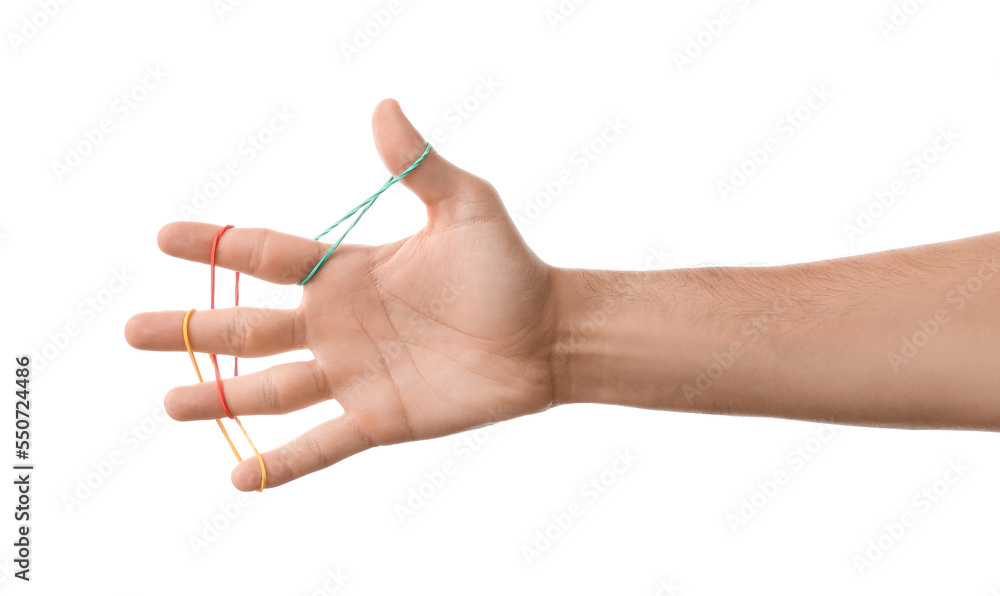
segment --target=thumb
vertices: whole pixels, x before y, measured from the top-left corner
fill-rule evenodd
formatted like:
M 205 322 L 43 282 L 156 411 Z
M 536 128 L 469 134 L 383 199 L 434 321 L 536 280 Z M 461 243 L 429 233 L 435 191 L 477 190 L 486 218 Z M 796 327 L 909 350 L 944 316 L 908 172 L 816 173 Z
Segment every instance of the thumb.
M 473 203 L 490 203 L 496 193 L 487 182 L 476 176 L 459 168 L 442 157 L 433 147 L 420 164 L 401 181 L 421 199 L 427 207 L 429 220 L 450 223 L 459 219 L 477 215 L 480 209 L 471 208 Z M 417 160 L 426 149 L 427 143 L 403 113 L 397 101 L 393 99 L 385 99 L 378 104 L 374 111 L 372 119 L 373 136 L 378 154 L 387 168 L 393 176 L 399 175 Z M 487 204 L 480 206 L 489 209 Z

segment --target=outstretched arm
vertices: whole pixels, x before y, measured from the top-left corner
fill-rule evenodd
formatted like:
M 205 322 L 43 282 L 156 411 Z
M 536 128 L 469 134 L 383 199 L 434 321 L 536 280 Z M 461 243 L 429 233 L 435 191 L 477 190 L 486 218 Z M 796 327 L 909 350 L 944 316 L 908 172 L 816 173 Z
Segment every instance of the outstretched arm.
M 344 413 L 263 454 L 270 488 L 333 464 L 373 446 L 438 437 L 571 402 L 598 402 L 651 408 L 786 417 L 857 424 L 988 429 L 1000 428 L 1000 401 L 991 390 L 1000 384 L 1000 368 L 992 364 L 1000 333 L 1000 320 L 991 307 L 998 303 L 1000 236 L 989 236 L 856 258 L 775 268 L 693 269 L 643 273 L 562 270 L 543 264 L 522 241 L 493 186 L 432 152 L 403 182 L 427 207 L 428 224 L 414 236 L 380 247 L 341 245 L 304 289 L 301 305 L 291 310 L 236 308 L 197 311 L 190 319 L 190 340 L 194 351 L 255 358 L 307 347 L 315 360 L 285 364 L 222 382 L 233 415 L 280 414 L 336 398 Z M 235 228 L 220 237 L 217 264 L 280 285 L 300 282 L 328 251 L 328 244 L 264 229 Z M 398 175 L 424 151 L 426 144 L 392 100 L 379 104 L 372 121 L 376 147 L 389 171 Z M 184 352 L 183 310 L 135 315 L 124 330 L 130 344 L 140 349 Z M 207 264 L 218 225 L 176 222 L 163 228 L 157 241 L 165 254 Z M 164 403 L 169 414 L 177 420 L 215 419 L 224 416 L 214 381 L 170 389 Z M 258 462 L 248 459 L 232 470 L 233 485 L 248 492 L 260 486 Z
M 557 271 L 554 275 L 560 310 L 560 336 L 555 352 L 560 371 L 559 402 L 600 402 L 659 409 L 781 417 L 851 424 L 933 428 L 1000 430 L 1000 233 L 951 242 L 826 261 L 779 267 L 709 268 L 649 272 Z

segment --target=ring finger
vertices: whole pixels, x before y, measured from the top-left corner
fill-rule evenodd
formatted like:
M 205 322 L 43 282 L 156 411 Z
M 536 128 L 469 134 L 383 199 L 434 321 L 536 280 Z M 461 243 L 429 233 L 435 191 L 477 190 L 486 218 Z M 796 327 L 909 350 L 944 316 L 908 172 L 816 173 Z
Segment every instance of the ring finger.
M 257 373 L 225 379 L 222 384 L 229 410 L 233 415 L 282 414 L 308 407 L 332 396 L 331 383 L 323 370 L 315 361 L 281 364 Z M 167 393 L 164 403 L 168 414 L 176 420 L 183 421 L 216 419 L 225 417 L 215 381 L 174 388 Z

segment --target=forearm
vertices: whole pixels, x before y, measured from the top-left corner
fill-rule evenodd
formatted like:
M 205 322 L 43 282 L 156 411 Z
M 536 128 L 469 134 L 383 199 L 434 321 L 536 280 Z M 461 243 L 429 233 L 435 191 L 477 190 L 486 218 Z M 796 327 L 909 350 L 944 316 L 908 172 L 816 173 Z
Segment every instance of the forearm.
M 638 272 L 554 270 L 553 276 L 560 317 L 559 336 L 553 358 L 557 378 L 556 399 L 559 403 L 593 402 L 672 410 L 769 416 L 844 423 L 917 427 L 1000 429 L 1000 234 L 940 244 L 807 264 L 767 268 L 715 268 Z

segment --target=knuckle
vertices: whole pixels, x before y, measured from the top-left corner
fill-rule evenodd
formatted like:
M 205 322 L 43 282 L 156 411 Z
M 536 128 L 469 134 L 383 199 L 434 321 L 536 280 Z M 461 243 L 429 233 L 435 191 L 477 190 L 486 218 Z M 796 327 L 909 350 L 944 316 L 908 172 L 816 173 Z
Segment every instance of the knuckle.
M 239 355 L 245 353 L 245 348 L 247 344 L 247 327 L 245 323 L 245 317 L 240 309 L 235 309 L 235 315 L 231 318 L 225 334 L 225 341 L 232 354 Z
M 328 377 L 318 364 L 314 363 L 312 366 L 313 370 L 313 378 L 315 385 L 315 389 L 316 393 L 324 398 L 329 398 L 332 394 L 332 388 Z
M 307 257 L 298 261 L 292 266 L 286 268 L 286 281 L 290 283 L 296 283 L 300 282 L 306 278 L 325 255 L 331 245 L 319 242 L 314 242 Z
M 365 430 L 364 425 L 356 416 L 350 416 L 347 421 L 358 443 L 362 446 L 362 450 L 367 450 L 373 447 L 377 446 L 377 444 L 369 433 Z
M 261 402 L 264 412 L 281 412 L 281 405 L 273 375 L 269 368 L 262 373 L 260 393 Z
M 291 462 L 289 450 L 286 446 L 274 452 L 275 456 L 275 460 L 268 473 L 268 483 L 270 487 L 273 478 L 274 485 L 286 483 L 294 479 L 294 467 Z
M 499 194 L 496 188 L 492 183 L 485 179 L 477 176 L 472 176 L 467 183 L 466 192 L 478 197 L 488 196 L 491 197 L 499 197 Z
M 238 311 L 240 314 L 240 326 L 242 330 L 243 342 L 243 348 L 246 350 L 251 350 L 265 339 L 266 332 L 262 328 L 265 322 L 262 313 L 255 309 L 239 307 Z
M 268 250 L 267 248 L 271 238 L 271 232 L 266 229 L 262 229 L 252 245 L 248 255 L 247 266 L 247 271 L 251 276 L 258 277 L 258 275 L 264 268 Z
M 260 233 L 255 241 L 250 247 L 250 251 L 247 255 L 247 272 L 255 278 L 260 271 L 264 261 L 264 252 L 267 241 L 268 234 L 266 230 Z
M 330 459 L 328 454 L 322 443 L 312 436 L 306 435 L 302 437 L 303 449 L 314 460 L 318 462 L 321 468 L 327 467 L 333 463 Z
M 297 308 L 292 315 L 292 344 L 297 348 L 302 348 L 307 345 L 306 320 L 305 312 L 301 308 Z

